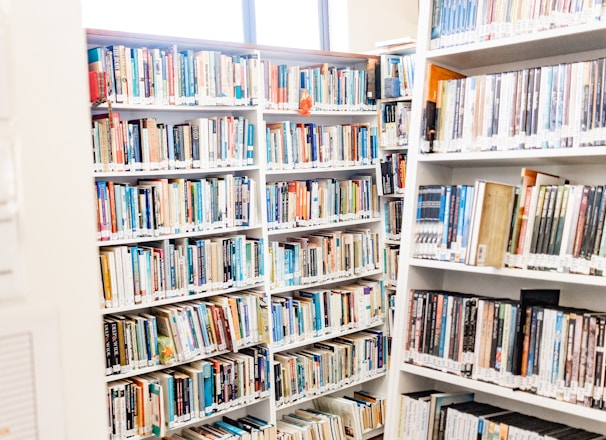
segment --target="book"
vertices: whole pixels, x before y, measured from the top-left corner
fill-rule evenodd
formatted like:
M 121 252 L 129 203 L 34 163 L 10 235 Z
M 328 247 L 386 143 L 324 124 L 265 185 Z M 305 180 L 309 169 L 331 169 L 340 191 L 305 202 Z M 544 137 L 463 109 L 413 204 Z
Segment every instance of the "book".
M 438 440 L 439 434 L 440 413 L 442 408 L 449 405 L 462 402 L 473 401 L 474 397 L 474 393 L 470 392 L 454 392 L 452 393 L 435 393 L 431 394 L 430 400 L 429 419 L 428 423 L 427 440 Z
M 469 235 L 469 243 L 466 263 L 472 265 L 501 267 L 504 263 L 509 231 L 514 195 L 514 187 L 510 185 L 482 180 L 478 180 L 475 185 L 474 194 L 474 204 Z
M 440 82 L 455 79 L 464 78 L 464 75 L 434 64 L 427 64 L 427 95 L 425 98 L 424 130 L 425 142 L 422 152 L 429 153 L 433 152 L 433 142 L 436 137 L 436 121 L 440 116 L 438 106 L 438 101 Z

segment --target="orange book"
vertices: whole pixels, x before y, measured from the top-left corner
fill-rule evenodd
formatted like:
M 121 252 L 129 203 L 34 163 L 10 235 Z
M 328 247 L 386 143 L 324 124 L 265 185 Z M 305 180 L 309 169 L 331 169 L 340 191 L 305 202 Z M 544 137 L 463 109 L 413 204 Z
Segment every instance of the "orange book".
M 427 67 L 427 72 L 426 76 L 427 80 L 426 109 L 426 132 L 425 137 L 430 143 L 428 152 L 431 152 L 432 147 L 431 143 L 435 139 L 436 127 L 436 122 L 439 116 L 437 106 L 439 90 L 440 90 L 440 81 L 463 78 L 466 76 L 459 73 L 430 63 Z

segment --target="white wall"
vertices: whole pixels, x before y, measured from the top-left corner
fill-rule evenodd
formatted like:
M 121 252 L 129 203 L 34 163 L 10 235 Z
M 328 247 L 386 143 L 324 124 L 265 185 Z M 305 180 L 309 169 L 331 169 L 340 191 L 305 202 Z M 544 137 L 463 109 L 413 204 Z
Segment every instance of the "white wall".
M 349 45 L 348 52 L 366 52 L 375 48 L 375 42 L 389 40 L 407 36 L 416 37 L 417 31 L 418 5 L 418 0 L 382 0 L 378 1 L 358 0 L 347 0 L 348 8 Z
M 18 241 L 20 253 L 14 257 L 21 265 L 21 296 L 11 300 L 0 301 L 0 320 L 33 310 L 56 317 L 58 340 L 45 346 L 49 350 L 59 351 L 60 374 L 52 380 L 62 395 L 47 395 L 42 384 L 37 390 L 40 401 L 37 411 L 42 419 L 64 414 L 56 425 L 57 431 L 40 432 L 40 439 L 107 440 L 103 375 L 104 360 L 102 352 L 96 252 L 92 173 L 90 163 L 90 125 L 85 41 L 80 22 L 80 6 L 78 0 L 37 1 L 33 0 L 0 0 L 0 9 L 6 16 L 8 57 L 0 62 L 8 70 L 10 119 L 0 122 L 0 137 L 13 141 L 16 158 L 18 209 Z M 49 359 L 36 358 L 36 366 L 44 368 Z M 62 424 L 65 435 L 60 435 Z

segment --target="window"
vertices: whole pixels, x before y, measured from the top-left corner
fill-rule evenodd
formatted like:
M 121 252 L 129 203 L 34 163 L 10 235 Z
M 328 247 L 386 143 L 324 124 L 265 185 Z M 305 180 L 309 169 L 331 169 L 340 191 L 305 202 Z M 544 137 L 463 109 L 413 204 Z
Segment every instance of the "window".
M 84 27 L 119 31 L 235 42 L 245 42 L 276 46 L 329 50 L 327 17 L 329 0 L 237 0 L 206 1 L 200 0 L 132 0 L 81 0 L 83 23 Z
M 119 31 L 143 33 L 234 42 L 244 42 L 244 36 L 242 16 L 242 0 L 201 1 L 197 0 L 173 0 L 169 2 L 162 0 L 106 0 L 102 2 L 90 0 L 82 0 L 83 25 L 87 28 L 94 28 Z
M 257 43 L 266 45 L 301 48 L 306 49 L 321 49 L 320 30 L 320 9 L 318 0 L 299 0 L 295 2 L 280 0 L 255 0 L 256 26 Z

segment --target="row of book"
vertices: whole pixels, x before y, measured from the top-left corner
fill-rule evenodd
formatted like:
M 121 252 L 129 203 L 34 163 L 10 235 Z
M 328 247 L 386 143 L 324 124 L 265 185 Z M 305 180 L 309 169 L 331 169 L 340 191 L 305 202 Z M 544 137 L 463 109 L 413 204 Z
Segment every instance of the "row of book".
M 407 147 L 409 140 L 410 123 L 412 103 L 409 101 L 404 101 L 388 102 L 390 101 L 381 103 L 381 112 L 380 116 L 381 120 L 381 137 L 380 146 L 389 148 L 400 147 Z
M 276 64 L 268 60 L 260 60 L 259 54 L 229 55 L 213 50 L 178 49 L 175 44 L 165 48 L 143 47 L 128 47 L 121 45 L 93 47 L 88 50 L 89 71 L 102 74 L 107 82 L 104 98 L 113 103 L 168 105 L 254 105 L 262 103 L 265 108 L 285 110 L 299 110 L 301 89 L 310 95 L 314 110 L 374 110 L 367 100 L 367 82 L 366 61 L 361 61 L 361 68 L 330 66 L 326 63 L 307 66 Z M 95 102 L 99 96 L 90 96 Z M 96 87 L 98 93 L 104 88 Z
M 226 350 L 236 351 L 240 348 L 265 341 L 267 332 L 267 308 L 259 292 L 250 291 L 214 297 L 203 300 L 194 300 L 172 305 L 159 306 L 146 313 L 131 313 L 107 315 L 103 321 L 105 341 L 106 375 L 123 374 L 160 365 L 172 365 Z
M 415 290 L 410 293 L 409 310 L 410 316 L 404 348 L 406 361 L 510 388 L 519 389 L 562 401 L 600 409 L 606 407 L 604 388 L 606 363 L 604 359 L 604 330 L 606 323 L 603 313 L 558 306 L 559 291 L 530 292 L 527 296 L 522 295 L 521 300 L 495 299 L 449 292 Z
M 365 434 L 384 426 L 386 413 L 386 398 L 364 390 L 358 390 L 340 397 L 332 395 L 322 396 L 314 400 L 314 406 L 322 411 L 338 415 L 341 417 L 344 427 L 346 435 L 354 440 L 362 440 Z
M 606 15 L 606 11 L 601 1 L 563 1 L 555 2 L 543 0 L 467 0 L 460 2 L 452 2 L 441 0 L 433 3 L 431 30 L 431 48 L 435 49 L 463 44 L 475 43 L 488 40 L 510 37 L 532 33 L 539 31 L 599 21 Z
M 384 271 L 385 279 L 387 286 L 392 287 L 397 287 L 400 249 L 400 245 L 391 245 L 385 247 L 384 252 Z
M 224 116 L 202 117 L 176 124 L 160 122 L 154 117 L 126 120 L 122 120 L 118 112 L 114 111 L 108 114 L 95 114 L 92 119 L 93 163 L 95 172 L 119 172 L 161 170 L 204 169 L 215 167 L 238 167 L 254 165 L 255 126 L 242 116 Z
M 346 385 L 361 380 L 369 379 L 386 371 L 389 358 L 389 346 L 387 337 L 381 330 L 366 330 L 354 334 L 344 335 L 327 341 L 315 343 L 311 346 L 288 352 L 274 353 L 274 386 L 275 400 L 278 407 L 296 402 L 302 399 L 329 393 Z
M 266 146 L 267 170 L 281 170 L 369 165 L 376 162 L 378 153 L 377 146 L 377 128 L 368 124 L 344 124 L 325 126 L 310 122 L 306 123 L 284 121 L 266 123 Z
M 604 65 L 606 59 L 600 58 L 586 61 L 558 64 L 463 78 L 440 81 L 438 85 L 436 128 L 437 132 L 432 151 L 441 153 L 458 152 L 549 148 L 565 148 L 603 145 L 606 141 L 606 110 Z
M 331 334 L 336 334 L 354 329 L 362 329 L 382 323 L 385 317 L 385 297 L 382 281 L 370 280 L 361 280 L 357 282 L 328 289 L 302 290 L 294 292 L 292 296 L 285 294 L 271 296 L 272 331 L 272 344 L 277 347 Z
M 278 439 L 279 435 L 275 426 L 266 421 L 250 415 L 247 415 L 236 419 L 228 416 L 223 416 L 221 420 L 196 426 L 188 426 L 183 428 L 180 433 L 174 433 L 169 437 L 164 437 L 168 440 L 237 440 L 271 440 Z
M 421 185 L 418 190 L 418 196 L 415 229 L 415 236 L 413 248 L 413 256 L 417 258 L 433 259 L 443 261 L 466 262 L 467 251 L 469 236 L 470 221 L 474 204 L 474 195 L 475 187 L 471 185 Z
M 98 240 L 103 241 L 150 237 L 206 231 L 212 229 L 252 226 L 256 224 L 257 207 L 256 202 L 257 190 L 255 180 L 246 176 L 226 174 L 198 179 L 173 178 L 143 179 L 134 184 L 106 181 L 96 181 L 95 186 L 97 206 Z
M 272 110 L 299 110 L 301 99 L 308 95 L 311 100 L 311 109 L 322 111 L 344 110 L 349 111 L 375 111 L 374 105 L 369 102 L 367 98 L 368 81 L 367 76 L 367 60 L 360 60 L 361 67 L 349 66 L 331 66 L 327 63 L 316 64 L 309 66 L 304 66 L 281 64 L 276 64 L 268 60 L 261 60 L 261 75 L 263 79 L 263 107 Z
M 332 281 L 353 276 L 359 276 L 380 268 L 379 234 L 366 229 L 335 231 L 331 230 L 298 237 L 288 237 L 286 241 L 273 241 L 269 243 L 269 256 L 268 267 L 264 269 L 269 275 L 271 289 L 277 289 L 292 286 L 307 285 Z
M 556 176 L 525 169 L 522 172 L 522 181 L 512 217 L 510 237 L 505 260 L 506 266 L 542 270 L 552 270 L 602 276 L 606 259 L 606 236 L 603 232 L 606 199 L 603 185 L 576 185 L 564 184 L 565 180 Z
M 176 44 L 165 47 L 129 47 L 122 45 L 92 47 L 88 51 L 88 65 L 89 71 L 105 73 L 107 82 L 107 100 L 112 103 L 167 105 L 250 105 L 260 98 L 259 89 L 260 66 L 257 54 L 243 55 L 228 55 L 215 50 L 203 50 L 179 49 Z
M 239 353 L 228 353 L 168 369 L 108 383 L 107 389 L 110 439 L 121 440 L 138 435 L 143 436 L 155 435 L 161 438 L 168 430 L 177 428 L 180 424 L 193 421 L 223 410 L 245 405 L 268 396 L 269 390 L 269 374 L 267 350 L 260 347 L 242 349 Z
M 378 218 L 378 206 L 377 189 L 374 176 L 368 175 L 358 175 L 346 180 L 331 178 L 270 182 L 266 183 L 266 201 L 267 225 L 269 229 L 286 229 L 290 228 L 323 225 L 337 222 Z
M 473 392 L 439 392 L 435 390 L 425 390 L 400 395 L 400 422 L 397 436 L 397 440 L 410 438 L 431 440 L 446 439 L 495 439 L 512 440 L 516 439 L 547 440 L 567 439 L 590 440 L 605 439 L 602 435 L 559 423 L 542 419 L 515 411 L 476 401 Z
M 402 198 L 395 200 L 389 200 L 384 203 L 384 215 L 385 235 L 385 239 L 388 240 L 399 241 L 401 236 L 404 203 Z
M 414 84 L 415 62 L 415 54 L 409 55 L 386 54 L 381 57 L 380 68 L 383 79 L 383 86 L 381 98 L 411 97 Z
M 380 165 L 381 175 L 381 187 L 380 194 L 382 195 L 399 194 L 404 194 L 405 192 L 406 171 L 407 161 L 407 153 L 390 153 L 384 155 L 381 159 Z
M 180 239 L 129 246 L 111 246 L 100 248 L 99 255 L 101 278 L 100 305 L 106 309 L 129 307 L 139 304 L 149 304 L 169 298 L 181 297 L 225 289 L 251 287 L 261 283 L 263 279 L 263 243 L 258 239 L 250 239 L 243 235 L 233 235 L 202 239 Z
M 308 439 L 329 440 L 343 440 L 352 438 L 349 427 L 343 417 L 337 413 L 318 409 L 316 404 L 313 408 L 299 408 L 282 416 L 276 423 L 277 433 L 276 440 L 304 440 Z
M 417 257 L 500 267 L 504 264 L 509 267 L 602 276 L 606 259 L 606 236 L 603 232 L 606 202 L 603 185 L 570 185 L 561 178 L 532 170 L 522 169 L 522 184 L 518 187 L 493 182 L 477 181 L 474 187 L 466 185 L 432 185 L 420 187 L 415 240 L 415 253 Z

